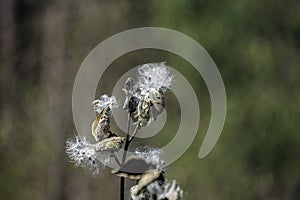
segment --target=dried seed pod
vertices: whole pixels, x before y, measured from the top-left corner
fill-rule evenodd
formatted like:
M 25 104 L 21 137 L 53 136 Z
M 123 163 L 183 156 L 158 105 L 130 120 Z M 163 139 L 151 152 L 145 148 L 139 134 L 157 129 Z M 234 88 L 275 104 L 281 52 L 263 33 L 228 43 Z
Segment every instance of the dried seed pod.
M 158 170 L 152 170 L 154 171 L 149 171 L 145 173 L 141 176 L 141 178 L 138 182 L 138 184 L 133 194 L 135 195 L 139 195 L 141 191 L 145 189 L 148 185 L 160 178 L 162 179 L 163 177 L 162 172 Z
M 96 114 L 96 118 L 93 123 L 92 126 L 91 130 L 92 134 L 96 141 L 99 141 L 110 136 L 110 118 L 112 113 L 112 109 L 117 107 L 117 103 L 115 97 L 110 97 L 106 95 L 102 95 L 99 99 L 95 100 L 92 104 L 94 110 Z
M 99 115 L 98 114 L 92 125 L 92 134 L 97 142 L 103 139 L 108 137 L 110 133 L 110 120 L 111 112 L 109 107 L 106 108 L 105 107 Z
M 123 89 L 126 95 L 126 99 L 123 108 L 127 110 L 131 119 L 134 124 L 138 124 L 140 126 L 148 126 L 152 120 L 156 120 L 158 115 L 162 113 L 165 107 L 165 98 L 164 96 L 166 92 L 170 87 L 172 81 L 172 77 L 169 72 L 164 62 L 160 63 L 150 63 L 142 65 L 138 70 L 140 76 L 139 76 L 137 81 L 131 78 L 128 78 L 125 83 Z
M 121 137 L 111 137 L 106 139 L 105 139 L 98 143 L 94 144 L 96 152 L 97 151 L 116 151 L 120 149 L 125 141 L 125 138 Z
M 156 166 L 152 163 L 147 161 L 141 157 L 137 156 L 134 156 L 130 158 L 117 170 L 114 170 L 111 172 L 119 176 L 131 179 L 133 179 L 137 180 L 141 178 L 143 174 L 155 169 Z

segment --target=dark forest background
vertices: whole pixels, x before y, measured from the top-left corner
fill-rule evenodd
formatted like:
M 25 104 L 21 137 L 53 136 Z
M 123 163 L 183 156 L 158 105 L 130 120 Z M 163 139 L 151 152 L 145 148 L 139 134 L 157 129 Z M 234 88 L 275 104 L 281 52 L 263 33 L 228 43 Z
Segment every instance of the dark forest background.
M 209 97 L 204 83 L 189 64 L 177 56 L 166 52 L 155 50 L 145 50 L 129 53 L 114 62 L 99 86 L 99 94 L 110 90 L 110 80 L 118 79 L 118 68 L 125 70 L 142 63 L 165 61 L 184 74 L 193 86 L 199 98 L 201 111 L 201 121 L 199 133 L 193 144 L 183 156 L 169 167 L 167 176 L 178 180 L 185 193 L 185 199 L 193 200 L 198 199 L 236 199 L 295 200 L 300 199 L 300 91 L 300 1 L 294 0 L 279 1 L 263 0 L 213 0 L 209 1 L 199 0 L 132 0 L 128 1 L 114 0 L 89 0 L 85 1 L 69 0 L 0 0 L 0 128 L 0 199 L 18 200 L 109 199 L 118 199 L 119 180 L 110 174 L 109 170 L 103 170 L 98 178 L 92 177 L 82 169 L 74 168 L 63 151 L 66 138 L 76 132 L 72 116 L 72 89 L 77 70 L 85 57 L 96 45 L 107 38 L 124 30 L 146 26 L 154 26 L 170 28 L 185 33 L 199 42 L 209 53 L 219 68 L 226 88 L 228 104 L 226 123 L 220 139 L 212 152 L 205 158 L 201 160 L 197 157 L 199 149 L 209 122 L 210 112 Z M 156 137 L 141 141 L 159 145 L 165 144 L 177 130 L 173 127 L 179 122 L 175 117 L 170 119 L 169 125 Z

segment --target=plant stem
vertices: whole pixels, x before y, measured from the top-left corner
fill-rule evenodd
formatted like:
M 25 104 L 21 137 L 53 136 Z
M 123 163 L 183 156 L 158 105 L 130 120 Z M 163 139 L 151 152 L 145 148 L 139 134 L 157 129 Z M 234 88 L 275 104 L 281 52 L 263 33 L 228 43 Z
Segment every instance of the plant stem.
M 134 132 L 133 133 L 129 139 L 129 143 L 133 140 L 137 132 L 140 127 L 138 124 L 135 128 Z
M 124 200 L 125 196 L 125 190 L 124 192 L 125 186 L 125 179 L 126 178 L 122 177 L 120 179 L 120 200 Z
M 129 148 L 129 146 L 131 142 L 134 138 L 137 132 L 140 127 L 139 125 L 136 126 L 134 131 L 131 136 L 129 133 L 130 131 L 130 119 L 128 115 L 128 117 L 127 132 L 125 144 L 124 146 L 124 150 L 121 164 L 123 165 L 125 161 L 127 156 L 127 152 Z M 122 177 L 120 179 L 120 200 L 124 200 L 125 196 L 125 179 L 126 178 Z
M 127 130 L 126 140 L 125 143 L 123 155 L 122 159 L 121 164 L 124 164 L 126 157 L 126 153 L 128 149 L 129 145 L 128 143 L 130 135 L 129 136 L 130 128 L 130 117 L 128 114 Z M 125 198 L 125 179 L 126 178 L 122 177 L 120 179 L 120 200 L 124 200 Z
M 140 127 L 138 124 L 135 128 L 134 133 L 133 131 L 132 135 L 127 134 L 126 140 L 125 143 L 123 156 L 122 160 L 122 164 L 124 164 L 125 161 L 127 156 L 127 152 L 129 148 L 129 146 L 131 142 L 134 138 L 137 132 Z
M 128 147 L 129 149 L 130 137 L 130 119 L 128 115 L 127 131 L 126 139 L 125 142 L 123 155 L 122 160 L 121 164 L 122 163 L 123 165 L 126 159 L 127 153 Z
M 121 166 L 121 164 L 118 158 L 115 154 L 114 152 L 114 158 L 116 162 L 119 167 Z

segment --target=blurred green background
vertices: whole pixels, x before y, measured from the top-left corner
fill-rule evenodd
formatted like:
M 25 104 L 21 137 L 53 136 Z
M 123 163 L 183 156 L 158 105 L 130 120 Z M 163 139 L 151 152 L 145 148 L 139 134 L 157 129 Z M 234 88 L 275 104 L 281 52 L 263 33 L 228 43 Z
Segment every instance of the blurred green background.
M 98 178 L 91 177 L 86 171 L 72 166 L 64 152 L 65 139 L 76 132 L 72 116 L 71 99 L 73 83 L 78 69 L 85 56 L 100 42 L 115 34 L 128 29 L 146 26 L 155 26 L 173 29 L 188 35 L 203 45 L 218 66 L 226 88 L 228 104 L 226 121 L 221 137 L 212 152 L 201 161 L 197 156 L 210 120 L 210 99 L 204 82 L 189 63 L 177 56 L 167 52 L 155 50 L 144 50 L 128 53 L 114 62 L 99 85 L 98 93 L 111 92 L 113 83 L 127 70 L 142 63 L 165 61 L 186 76 L 197 93 L 201 110 L 201 119 L 199 132 L 193 144 L 183 156 L 169 167 L 167 174 L 168 179 L 176 178 L 184 190 L 186 200 L 235 199 L 280 199 L 293 200 L 300 199 L 300 110 L 300 20 L 300 1 L 294 0 L 279 1 L 263 0 L 259 1 L 215 0 L 208 1 L 200 0 L 132 0 L 128 1 L 114 0 L 89 0 L 85 1 L 67 0 L 0 0 L 0 86 L 1 90 L 0 107 L 0 199 L 6 200 L 57 199 L 118 199 L 119 180 L 110 174 L 109 170 L 103 170 Z M 154 146 L 163 146 L 173 137 L 177 130 L 179 106 L 173 94 L 169 94 L 167 109 L 171 116 L 162 132 L 153 138 L 136 140 L 136 147 L 140 143 L 148 143 Z

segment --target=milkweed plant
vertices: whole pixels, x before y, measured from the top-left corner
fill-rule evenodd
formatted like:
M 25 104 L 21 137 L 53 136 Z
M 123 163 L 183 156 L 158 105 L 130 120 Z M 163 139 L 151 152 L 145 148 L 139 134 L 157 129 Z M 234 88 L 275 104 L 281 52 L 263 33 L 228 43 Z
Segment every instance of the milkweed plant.
M 125 180 L 135 180 L 136 185 L 130 188 L 130 199 L 133 200 L 181 200 L 183 197 L 183 192 L 175 180 L 171 181 L 167 181 L 165 174 L 167 169 L 164 166 L 164 161 L 160 159 L 162 149 L 147 147 L 143 147 L 133 150 L 131 154 L 127 156 L 127 152 L 131 143 L 140 129 L 145 128 L 161 114 L 165 108 L 165 96 L 171 85 L 173 77 L 164 63 L 153 63 L 145 64 L 138 68 L 138 76 L 136 79 L 129 77 L 124 84 L 123 90 L 126 96 L 123 108 L 128 114 L 128 128 L 126 136 L 121 136 L 113 131 L 112 132 L 110 122 L 112 115 L 112 110 L 117 108 L 118 104 L 116 98 L 103 94 L 100 98 L 93 101 L 92 104 L 95 114 L 95 118 L 91 128 L 91 133 L 95 141 L 91 142 L 82 136 L 76 136 L 66 140 L 66 152 L 73 163 L 77 166 L 85 168 L 95 176 L 99 175 L 101 170 L 112 163 L 116 163 L 118 169 L 110 171 L 115 175 L 120 177 L 120 199 L 125 200 Z M 135 125 L 134 130 L 130 130 L 131 124 Z

